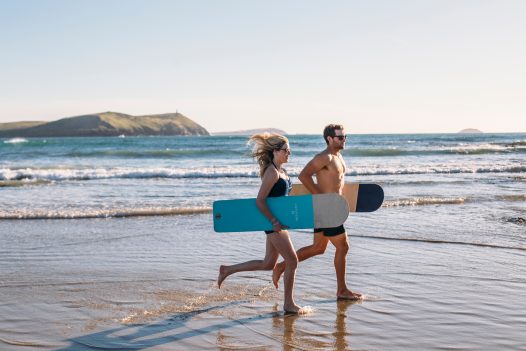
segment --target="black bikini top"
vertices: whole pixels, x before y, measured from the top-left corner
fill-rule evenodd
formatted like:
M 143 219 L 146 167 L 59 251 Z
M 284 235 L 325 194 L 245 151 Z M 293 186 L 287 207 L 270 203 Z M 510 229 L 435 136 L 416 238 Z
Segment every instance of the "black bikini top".
M 280 177 L 273 186 L 268 196 L 269 197 L 274 197 L 287 196 L 290 191 L 292 187 L 292 184 L 290 178 L 285 170 L 283 169 L 284 173 L 286 174 L 288 178 L 286 179 Z M 276 166 L 273 163 L 274 167 Z

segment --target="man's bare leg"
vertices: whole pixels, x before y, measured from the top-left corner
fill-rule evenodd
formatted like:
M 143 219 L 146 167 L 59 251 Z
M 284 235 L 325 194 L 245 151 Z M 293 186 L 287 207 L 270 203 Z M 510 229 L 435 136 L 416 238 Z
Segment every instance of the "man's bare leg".
M 362 294 L 353 292 L 349 289 L 347 287 L 345 279 L 346 271 L 346 258 L 349 248 L 349 246 L 347 238 L 347 234 L 345 232 L 341 234 L 333 237 L 329 237 L 329 239 L 336 249 L 334 260 L 334 264 L 336 272 L 337 282 L 337 298 L 340 299 L 354 300 L 358 300 L 362 298 Z
M 313 234 L 313 244 L 311 245 L 300 248 L 296 253 L 299 261 L 300 262 L 314 256 L 319 255 L 324 253 L 327 247 L 329 241 L 328 238 L 323 235 L 323 232 L 318 232 Z M 286 268 L 285 261 L 282 261 L 275 266 L 273 270 L 272 277 L 273 282 L 276 289 L 279 287 L 279 281 L 281 276 Z

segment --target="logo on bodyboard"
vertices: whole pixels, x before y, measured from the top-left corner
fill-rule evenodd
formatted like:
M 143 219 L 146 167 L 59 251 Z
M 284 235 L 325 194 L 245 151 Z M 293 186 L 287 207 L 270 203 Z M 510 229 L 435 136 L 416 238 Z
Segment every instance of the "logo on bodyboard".
M 299 214 L 298 205 L 296 204 L 294 204 L 294 208 L 291 210 L 291 214 L 292 214 L 296 222 L 300 221 L 299 220 Z

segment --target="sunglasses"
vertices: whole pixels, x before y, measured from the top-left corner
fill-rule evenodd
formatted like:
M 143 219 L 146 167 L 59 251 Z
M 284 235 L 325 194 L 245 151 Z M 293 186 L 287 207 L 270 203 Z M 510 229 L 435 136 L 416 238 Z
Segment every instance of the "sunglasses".
M 286 153 L 291 153 L 291 149 L 289 148 L 282 148 L 277 150 L 282 151 L 284 151 Z
M 348 135 L 340 135 L 336 136 L 332 136 L 333 138 L 337 138 L 341 141 L 346 140 L 347 136 Z

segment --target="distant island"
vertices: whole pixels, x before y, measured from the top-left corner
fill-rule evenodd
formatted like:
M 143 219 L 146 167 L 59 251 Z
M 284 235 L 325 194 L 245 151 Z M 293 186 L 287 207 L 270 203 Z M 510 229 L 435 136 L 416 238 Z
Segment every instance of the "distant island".
M 467 134 L 472 133 L 470 134 L 477 133 L 483 133 L 483 132 L 477 129 L 471 128 L 466 128 L 468 129 L 464 129 L 458 132 L 459 133 L 463 133 Z
M 136 116 L 115 112 L 104 112 L 60 119 L 52 122 L 41 122 L 37 121 L 5 123 L 0 123 L 0 137 L 78 137 L 101 136 L 118 136 L 123 135 L 127 136 L 178 135 L 210 135 L 206 129 L 179 112 L 153 115 Z
M 284 131 L 279 129 L 273 128 L 261 128 L 259 129 L 253 129 L 236 131 L 222 132 L 216 132 L 212 133 L 212 135 L 223 136 L 227 135 L 236 136 L 249 136 L 266 132 L 270 133 L 274 133 L 278 134 L 285 135 L 288 133 Z

